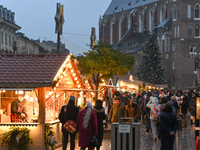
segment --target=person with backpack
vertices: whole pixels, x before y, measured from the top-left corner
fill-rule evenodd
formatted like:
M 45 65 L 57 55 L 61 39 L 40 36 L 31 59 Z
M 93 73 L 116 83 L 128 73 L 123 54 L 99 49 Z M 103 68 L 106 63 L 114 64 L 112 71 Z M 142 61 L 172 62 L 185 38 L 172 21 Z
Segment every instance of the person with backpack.
M 63 140 L 63 146 L 62 150 L 66 150 L 68 142 L 68 137 L 70 133 L 70 150 L 74 150 L 75 148 L 75 133 L 71 133 L 64 128 L 65 123 L 70 120 L 71 122 L 72 120 L 75 124 L 79 113 L 79 109 L 76 105 L 75 107 L 75 98 L 74 96 L 70 96 L 70 98 L 68 104 L 69 105 L 66 105 L 62 106 L 61 111 L 59 115 L 59 119 L 62 124 Z
M 150 113 L 151 127 L 153 131 L 153 136 L 155 138 L 153 138 L 155 142 L 157 140 L 156 125 L 155 125 L 157 117 L 160 113 L 160 105 L 158 101 L 158 98 L 156 97 L 151 97 L 149 102 L 148 102 L 146 106 L 151 109 Z

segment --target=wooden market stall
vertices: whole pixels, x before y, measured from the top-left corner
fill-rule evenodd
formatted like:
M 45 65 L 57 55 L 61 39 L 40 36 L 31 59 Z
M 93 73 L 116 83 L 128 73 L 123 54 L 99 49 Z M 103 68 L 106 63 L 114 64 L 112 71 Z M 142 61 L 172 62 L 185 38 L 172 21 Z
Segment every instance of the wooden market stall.
M 29 150 L 45 150 L 45 123 L 49 123 L 53 128 L 55 135 L 54 137 L 58 145 L 62 143 L 62 139 L 61 124 L 58 119 L 58 117 L 61 107 L 67 103 L 71 94 L 77 97 L 78 93 L 80 98 L 85 102 L 85 95 L 89 90 L 85 89 L 80 72 L 77 68 L 76 64 L 76 60 L 73 60 L 72 55 L 48 55 L 20 55 L 6 54 L 4 55 L 0 55 L 0 112 L 0 134 L 5 133 L 3 132 L 8 131 L 11 126 L 24 126 L 30 129 L 30 134 L 33 141 L 33 145 L 29 145 Z M 11 109 L 13 101 L 17 101 L 19 98 L 19 96 L 23 96 L 24 100 L 20 103 L 23 109 L 21 111 L 26 114 L 25 118 L 17 121 L 13 121 Z M 0 150 L 6 150 L 6 148 L 1 146 Z

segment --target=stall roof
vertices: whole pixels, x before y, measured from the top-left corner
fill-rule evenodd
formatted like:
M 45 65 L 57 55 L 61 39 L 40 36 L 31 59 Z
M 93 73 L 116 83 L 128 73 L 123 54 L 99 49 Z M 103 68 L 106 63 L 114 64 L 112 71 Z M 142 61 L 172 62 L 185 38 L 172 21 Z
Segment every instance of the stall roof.
M 63 54 L 32 54 L 2 54 L 0 57 L 0 88 L 17 88 L 44 87 L 48 87 L 52 86 L 53 80 L 59 70 L 64 62 L 67 58 L 67 55 Z
M 133 84 L 138 86 L 144 82 L 137 80 L 135 80 L 131 81 L 125 78 L 121 77 L 119 77 L 119 80 L 132 84 Z
M 154 87 L 163 88 L 168 88 L 168 85 L 166 84 L 155 84 Z

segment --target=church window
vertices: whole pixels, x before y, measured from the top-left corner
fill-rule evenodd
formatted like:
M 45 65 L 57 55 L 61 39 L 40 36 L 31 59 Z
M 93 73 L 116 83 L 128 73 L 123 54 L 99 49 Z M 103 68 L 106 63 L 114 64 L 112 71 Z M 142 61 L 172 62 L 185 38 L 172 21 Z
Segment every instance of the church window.
M 139 20 L 139 32 L 143 32 L 143 17 L 142 13 L 140 13 Z
M 163 20 L 164 22 L 164 7 L 162 7 L 160 11 L 160 24 Z
M 176 27 L 175 25 L 174 33 L 174 37 L 176 37 Z
M 176 6 L 174 4 L 173 16 L 174 22 L 177 18 L 177 17 L 176 14 L 177 16 L 176 12 L 177 14 L 176 10 Z
M 179 37 L 179 24 L 177 27 L 177 37 Z
M 195 9 L 195 18 L 199 18 L 199 4 L 196 4 Z
M 111 20 L 110 27 L 110 44 L 112 44 L 112 39 L 113 33 L 113 29 L 112 25 L 113 27 L 112 22 Z
M 188 30 L 188 37 L 192 37 L 192 27 L 193 26 L 189 25 Z
M 3 32 L 2 30 L 1 35 L 1 42 L 4 43 Z
M 188 5 L 187 14 L 187 18 L 191 18 L 191 5 Z
M 119 22 L 119 41 L 121 38 L 121 19 Z
M 180 6 L 178 4 L 178 20 L 180 17 Z
M 198 24 L 195 28 L 195 36 L 198 37 L 199 37 L 199 26 Z
M 153 29 L 153 13 L 151 9 L 149 12 L 149 31 L 152 31 Z
M 128 31 L 131 27 L 131 13 L 128 18 Z

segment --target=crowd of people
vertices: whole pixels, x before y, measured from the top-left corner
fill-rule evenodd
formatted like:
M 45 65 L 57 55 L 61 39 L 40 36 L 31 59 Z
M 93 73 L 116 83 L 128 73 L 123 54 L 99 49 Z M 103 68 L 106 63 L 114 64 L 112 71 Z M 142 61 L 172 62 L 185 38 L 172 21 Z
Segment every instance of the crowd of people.
M 79 145 L 81 150 L 89 149 L 87 150 L 92 150 L 96 147 L 97 150 L 100 150 L 100 145 L 101 147 L 103 139 L 104 123 L 106 128 L 110 123 L 119 122 L 121 118 L 130 117 L 128 118 L 133 118 L 134 122 L 140 122 L 146 125 L 146 129 L 143 131 L 147 134 L 153 134 L 154 141 L 161 140 L 161 150 L 173 150 L 173 144 L 178 124 L 177 118 L 183 118 L 183 127 L 186 128 L 187 126 L 187 115 L 190 105 L 191 99 L 196 97 L 198 93 L 193 93 L 190 91 L 178 91 L 170 92 L 166 90 L 152 90 L 147 92 L 143 91 L 139 93 L 135 93 L 131 94 L 129 92 L 121 93 L 120 91 L 116 91 L 113 95 L 113 99 L 111 103 L 105 95 L 100 99 L 96 100 L 94 107 L 91 102 L 87 102 L 85 108 L 81 110 L 75 105 L 75 97 L 73 96 L 70 97 L 68 105 L 63 106 L 59 115 L 59 119 L 63 125 L 69 120 L 73 120 L 76 124 L 76 132 L 79 132 Z M 70 133 L 63 128 L 62 127 L 63 137 L 63 150 L 66 150 L 67 145 L 68 141 L 68 135 L 70 135 L 70 150 L 75 150 L 75 134 Z M 96 136 L 98 140 L 98 144 L 95 146 L 90 144 L 90 140 L 92 136 Z

